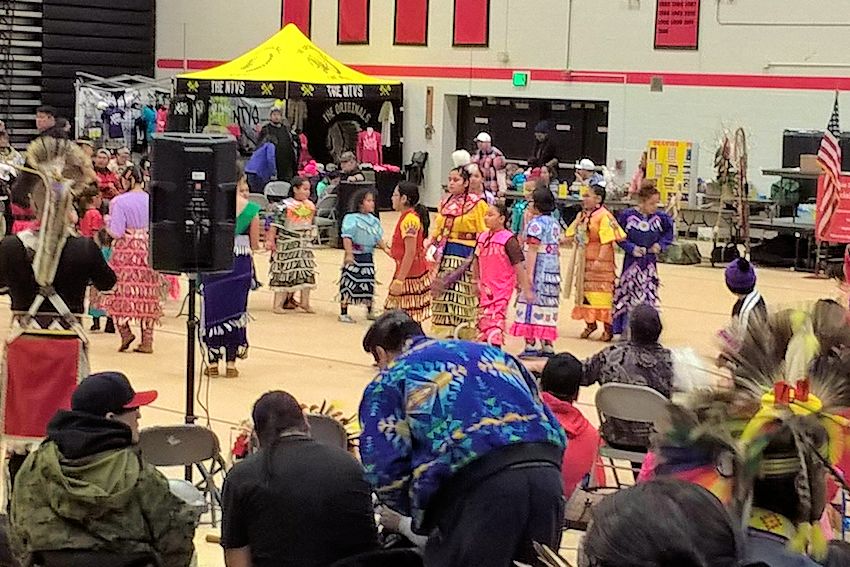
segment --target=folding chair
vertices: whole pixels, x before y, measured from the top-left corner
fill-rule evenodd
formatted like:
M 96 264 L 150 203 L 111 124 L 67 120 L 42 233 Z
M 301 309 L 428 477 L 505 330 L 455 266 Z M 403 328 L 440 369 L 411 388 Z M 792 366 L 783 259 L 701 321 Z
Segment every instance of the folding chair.
M 208 499 L 212 527 L 217 527 L 216 508 L 221 508 L 221 491 L 215 481 L 216 476 L 225 477 L 226 464 L 220 450 L 219 440 L 212 430 L 202 426 L 185 424 L 187 425 L 159 426 L 142 429 L 140 433 L 140 449 L 145 460 L 157 467 L 165 467 L 180 466 L 189 467 L 194 465 L 201 475 L 201 479 L 194 486 L 203 493 L 205 500 Z M 209 468 L 205 463 L 209 462 Z
M 342 424 L 338 421 L 330 416 L 319 414 L 306 414 L 306 418 L 310 429 L 311 437 L 316 441 L 321 444 L 338 447 L 345 450 L 349 448 L 348 434 Z
M 599 417 L 600 427 L 610 418 L 614 418 L 625 421 L 652 423 L 657 427 L 669 422 L 669 414 L 667 410 L 670 401 L 659 392 L 649 387 L 636 385 L 613 383 L 608 383 L 600 387 L 595 397 L 595 403 Z M 603 439 L 600 443 L 598 456 L 609 460 L 618 487 L 627 486 L 620 482 L 617 471 L 623 468 L 615 465 L 614 460 L 623 460 L 635 463 L 642 463 L 646 456 L 645 452 L 632 451 L 617 449 L 606 445 Z M 637 472 L 630 468 L 637 477 Z
M 264 189 L 264 196 L 271 202 L 275 202 L 288 198 L 291 185 L 290 183 L 283 181 L 274 181 L 267 184 Z
M 324 194 L 317 204 L 314 221 L 317 231 L 317 241 L 319 245 L 329 245 L 334 238 L 337 227 L 337 217 L 336 213 L 337 199 L 337 194 Z M 322 233 L 326 234 L 326 241 L 322 242 Z
M 260 207 L 262 211 L 266 211 L 270 207 L 270 202 L 267 196 L 261 194 L 253 193 L 248 196 L 248 201 L 256 204 Z

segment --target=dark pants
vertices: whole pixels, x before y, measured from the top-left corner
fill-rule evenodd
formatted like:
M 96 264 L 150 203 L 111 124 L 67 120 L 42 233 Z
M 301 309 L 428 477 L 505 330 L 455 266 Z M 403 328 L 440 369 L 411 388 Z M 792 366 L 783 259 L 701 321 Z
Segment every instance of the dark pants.
M 248 172 L 246 175 L 246 179 L 251 193 L 264 194 L 264 190 L 265 186 L 262 181 L 262 180 L 257 174 Z
M 425 567 L 513 567 L 515 560 L 532 564 L 537 564 L 532 542 L 544 543 L 556 551 L 559 547 L 564 514 L 562 479 L 560 471 L 554 466 L 519 465 L 501 471 L 485 479 L 463 497 L 447 507 L 441 517 L 436 519 L 436 527 L 430 535 L 425 552 Z

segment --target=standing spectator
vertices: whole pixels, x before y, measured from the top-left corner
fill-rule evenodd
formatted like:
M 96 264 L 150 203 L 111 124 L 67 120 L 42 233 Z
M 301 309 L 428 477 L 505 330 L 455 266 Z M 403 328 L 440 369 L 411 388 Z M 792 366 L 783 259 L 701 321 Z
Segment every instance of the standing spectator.
M 413 519 L 413 532 L 430 535 L 423 560 L 426 567 L 509 566 L 515 561 L 534 562 L 534 541 L 558 549 L 564 510 L 560 469 L 565 439 L 557 419 L 542 402 L 534 379 L 516 359 L 496 347 L 464 341 L 428 339 L 419 325 L 403 312 L 393 310 L 381 316 L 368 331 L 362 344 L 380 366 L 380 374 L 367 386 L 359 409 L 362 426 L 360 451 L 368 476 L 383 504 Z
M 629 316 L 629 340 L 608 347 L 586 361 L 582 385 L 616 383 L 647 386 L 670 398 L 672 393 L 673 373 L 672 353 L 658 342 L 663 327 L 657 310 L 651 305 L 641 305 L 634 308 Z M 601 433 L 607 444 L 617 449 L 645 452 L 650 444 L 651 423 L 623 421 L 611 417 L 602 425 Z
M 121 192 L 119 178 L 114 171 L 110 170 L 109 166 L 111 155 L 108 150 L 102 148 L 97 150 L 94 160 L 94 170 L 97 177 L 97 182 L 98 188 L 103 199 L 108 201 L 116 197 Z
M 135 392 L 125 375 L 117 372 L 95 373 L 83 380 L 72 395 L 70 411 L 59 410 L 48 426 L 46 441 L 27 458 L 15 480 L 11 509 L 11 520 L 13 545 L 19 553 L 31 560 L 46 552 L 88 551 L 114 554 L 111 565 L 124 565 L 127 559 L 156 556 L 163 567 L 187 567 L 194 553 L 193 540 L 197 514 L 171 493 L 167 479 L 155 468 L 144 461 L 138 450 L 140 409 L 157 399 L 157 391 Z
M 557 418 L 567 436 L 567 448 L 563 456 L 562 473 L 564 488 L 564 497 L 568 500 L 574 491 L 593 470 L 596 461 L 600 438 L 597 430 L 575 405 L 579 395 L 579 388 L 583 378 L 583 364 L 571 354 L 562 353 L 552 357 L 546 362 L 541 375 L 541 397 Z M 596 469 L 596 486 L 604 486 L 604 472 L 600 462 Z
M 270 142 L 265 142 L 256 149 L 248 161 L 245 166 L 246 179 L 252 193 L 263 194 L 265 186 L 277 175 L 276 154 L 276 148 L 274 144 Z
M 647 165 L 647 152 L 642 152 L 639 164 L 634 173 L 629 187 L 629 195 L 634 195 L 640 191 L 642 184 L 646 177 Z
M 288 180 L 296 175 L 296 153 L 293 138 L 288 125 L 284 123 L 282 111 L 280 107 L 273 107 L 269 115 L 270 121 L 260 131 L 260 142 L 271 142 L 275 147 L 276 172 L 278 180 Z
M 149 267 L 149 196 L 145 191 L 141 172 L 137 166 L 127 170 L 122 178 L 128 190 L 110 203 L 109 233 L 115 239 L 110 264 L 115 271 L 118 279 L 114 294 L 105 297 L 104 306 L 118 328 L 121 339 L 120 352 L 125 352 L 136 339 L 130 328 L 130 322 L 137 321 L 140 325 L 142 337 L 140 345 L 133 350 L 139 353 L 153 353 L 153 339 L 154 327 L 162 316 L 161 296 L 162 276 Z
M 130 159 L 131 155 L 130 149 L 126 147 L 122 147 L 117 150 L 115 158 L 110 161 L 108 167 L 113 172 L 120 178 L 126 170 L 133 167 L 134 165 Z
M 40 135 L 44 134 L 49 130 L 56 126 L 56 118 L 57 112 L 54 107 L 48 105 L 44 105 L 36 108 L 36 118 L 35 116 L 36 127 Z
M 541 167 L 545 167 L 557 169 L 558 165 L 558 161 L 557 148 L 554 142 L 550 137 L 551 124 L 547 121 L 541 121 L 536 125 L 534 134 L 535 140 L 533 151 L 528 160 L 528 164 L 530 168 Z
M 492 145 L 492 138 L 487 132 L 481 132 L 475 139 L 478 149 L 472 156 L 472 163 L 477 164 L 483 177 L 485 189 L 491 192 L 495 195 L 500 195 L 500 190 L 498 180 L 498 172 L 504 172 L 506 165 L 505 157 L 502 151 Z
M 313 440 L 301 407 L 291 395 L 281 390 L 264 394 L 255 404 L 252 414 L 260 450 L 234 466 L 227 476 L 223 492 L 222 545 L 225 551 L 225 562 L 228 567 L 326 567 L 342 559 L 375 549 L 377 544 L 371 492 L 360 464 L 343 449 L 326 445 Z

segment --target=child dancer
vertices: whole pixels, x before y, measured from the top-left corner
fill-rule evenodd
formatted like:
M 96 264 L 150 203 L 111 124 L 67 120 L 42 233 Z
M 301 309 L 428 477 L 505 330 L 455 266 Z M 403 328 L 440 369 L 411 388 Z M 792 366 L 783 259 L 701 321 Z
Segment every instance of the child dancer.
M 421 323 L 431 316 L 431 282 L 428 265 L 425 258 L 424 239 L 428 233 L 430 222 L 428 211 L 420 202 L 419 188 L 414 182 L 402 181 L 397 186 L 392 196 L 393 208 L 401 214 L 394 231 L 391 249 L 391 255 L 397 264 L 385 306 L 386 310 L 401 309 L 417 322 Z
M 92 238 L 99 247 L 105 260 L 110 261 L 112 251 L 111 246 L 112 240 L 105 228 L 104 218 L 100 211 L 103 202 L 99 192 L 89 195 L 84 195 L 80 202 L 82 213 L 78 225 L 80 235 L 87 238 Z M 89 304 L 88 313 L 92 320 L 90 331 L 97 331 L 101 329 L 100 321 L 101 317 L 107 317 L 105 328 L 105 333 L 115 333 L 114 321 L 100 306 L 101 300 L 100 294 L 95 287 L 91 286 L 88 293 L 89 297 Z
M 490 205 L 484 219 L 488 230 L 479 235 L 473 263 L 473 272 L 478 283 L 479 297 L 478 341 L 501 347 L 504 343 L 504 335 L 508 305 L 518 281 L 523 298 L 529 303 L 533 301 L 533 294 L 525 267 L 522 249 L 516 237 L 505 226 L 508 214 L 506 206 L 501 202 Z
M 309 245 L 313 230 L 313 220 L 316 210 L 315 206 L 309 199 L 311 186 L 309 180 L 299 177 L 292 178 L 289 197 L 276 206 L 275 215 L 266 238 L 266 248 L 271 252 L 269 288 L 274 292 L 273 313 L 283 313 L 285 309 L 299 308 L 306 313 L 315 313 L 309 302 L 310 290 L 316 287 L 314 254 Z M 293 294 L 300 290 L 300 304 L 295 303 Z
M 375 209 L 375 194 L 373 188 L 365 188 L 357 191 L 352 198 L 350 211 L 343 219 L 341 235 L 345 252 L 340 283 L 340 309 L 339 322 L 354 323 L 354 319 L 347 313 L 350 304 L 362 304 L 366 306 L 368 320 L 374 320 L 373 305 L 375 281 L 375 271 L 373 252 L 376 247 L 389 253 L 387 246 L 383 239 L 383 229 L 379 220 L 373 213 Z
M 533 294 L 530 298 L 525 293 L 517 299 L 516 319 L 511 328 L 511 334 L 525 339 L 526 347 L 521 356 L 526 357 L 554 354 L 553 342 L 558 338 L 558 326 L 560 285 L 559 242 L 562 228 L 552 215 L 555 208 L 555 198 L 547 187 L 539 187 L 534 190 L 530 206 L 533 217 L 526 227 L 524 248 L 527 270 Z M 536 348 L 537 339 L 541 340 L 541 349 Z

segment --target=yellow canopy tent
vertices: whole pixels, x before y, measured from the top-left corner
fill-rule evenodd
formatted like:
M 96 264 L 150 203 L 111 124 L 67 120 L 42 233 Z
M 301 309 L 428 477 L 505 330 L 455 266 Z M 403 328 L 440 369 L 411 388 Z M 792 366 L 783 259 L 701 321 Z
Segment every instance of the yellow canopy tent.
M 207 96 L 231 96 L 286 99 L 292 98 L 313 99 L 396 100 L 402 99 L 402 86 L 400 82 L 372 77 L 351 69 L 328 55 L 307 38 L 294 24 L 288 24 L 279 32 L 257 47 L 231 61 L 210 69 L 179 75 L 176 82 L 176 94 Z

